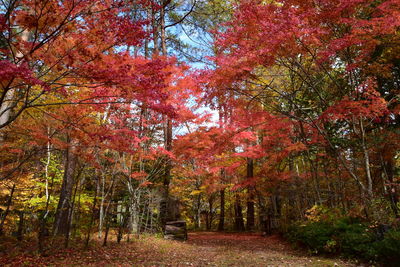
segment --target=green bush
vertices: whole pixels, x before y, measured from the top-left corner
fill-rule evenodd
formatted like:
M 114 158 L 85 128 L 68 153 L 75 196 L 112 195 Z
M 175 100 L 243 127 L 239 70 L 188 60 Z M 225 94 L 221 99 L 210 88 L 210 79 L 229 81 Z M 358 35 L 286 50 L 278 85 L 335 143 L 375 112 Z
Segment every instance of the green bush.
M 336 233 L 337 233 L 336 237 L 339 242 L 339 249 L 341 253 L 345 256 L 350 257 L 357 257 L 362 258 L 368 260 L 375 259 L 378 253 L 375 248 L 372 244 L 376 241 L 376 237 L 373 231 L 371 231 L 366 225 L 359 223 L 354 224 L 349 224 L 344 227 L 338 227 Z
M 324 252 L 329 241 L 331 241 L 334 233 L 334 229 L 329 223 L 323 222 L 312 222 L 302 225 L 295 225 L 289 228 L 288 237 L 290 241 L 294 242 L 299 243 L 306 246 L 309 249 L 315 254 Z
M 354 258 L 358 258 L 370 261 L 378 261 L 387 264 L 391 262 L 400 262 L 400 230 L 392 229 L 381 236 L 377 234 L 377 229 L 370 225 L 354 218 L 341 218 L 333 221 L 311 221 L 301 224 L 296 224 L 289 227 L 286 237 L 292 242 L 307 247 L 312 253 L 325 254 L 335 254 L 339 253 L 344 256 Z
M 334 234 L 333 238 L 337 241 L 337 251 L 344 255 L 348 257 L 354 257 L 355 255 L 358 257 L 363 258 L 368 260 L 375 257 L 376 253 L 375 249 L 371 245 L 376 239 L 374 232 L 368 227 L 369 226 L 358 219 L 346 217 L 347 218 L 340 218 L 333 222 L 332 226 L 334 229 Z
M 375 247 L 378 252 L 378 259 L 385 262 L 390 263 L 397 263 L 397 265 L 400 261 L 400 229 L 393 229 L 386 233 L 383 240 L 378 242 L 376 242 Z

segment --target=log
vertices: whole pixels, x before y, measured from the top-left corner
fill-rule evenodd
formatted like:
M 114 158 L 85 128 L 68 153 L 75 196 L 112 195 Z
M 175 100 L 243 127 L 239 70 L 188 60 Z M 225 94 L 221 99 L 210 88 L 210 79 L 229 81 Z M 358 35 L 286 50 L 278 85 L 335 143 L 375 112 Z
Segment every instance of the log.
M 183 241 L 187 240 L 187 233 L 186 222 L 184 221 L 170 221 L 166 223 L 164 235 L 164 239 L 173 240 L 178 240 Z

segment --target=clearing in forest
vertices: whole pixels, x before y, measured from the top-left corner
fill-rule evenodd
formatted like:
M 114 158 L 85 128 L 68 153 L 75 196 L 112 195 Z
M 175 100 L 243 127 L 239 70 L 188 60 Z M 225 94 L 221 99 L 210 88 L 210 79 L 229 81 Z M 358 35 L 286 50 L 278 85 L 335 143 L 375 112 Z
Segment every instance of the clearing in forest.
M 330 259 L 307 256 L 303 253 L 294 250 L 278 236 L 272 236 L 264 237 L 258 234 L 240 233 L 195 232 L 197 233 L 190 233 L 188 241 L 182 242 L 165 240 L 152 236 L 143 236 L 130 242 L 123 242 L 117 244 L 111 241 L 107 247 L 95 246 L 87 250 L 76 247 L 74 249 L 62 250 L 50 253 L 48 257 L 41 257 L 37 255 L 21 255 L 12 258 L 7 257 L 0 261 L 0 265 L 13 266 L 258 266 L 355 266 L 339 259 Z

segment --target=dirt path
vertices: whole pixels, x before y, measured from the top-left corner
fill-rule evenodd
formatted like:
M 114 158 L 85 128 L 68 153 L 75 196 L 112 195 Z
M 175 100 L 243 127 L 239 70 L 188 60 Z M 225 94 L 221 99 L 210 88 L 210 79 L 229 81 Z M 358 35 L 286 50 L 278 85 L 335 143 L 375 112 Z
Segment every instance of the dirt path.
M 337 259 L 329 259 L 317 257 L 310 257 L 294 250 L 285 242 L 276 236 L 264 237 L 258 234 L 242 234 L 201 232 L 189 234 L 189 240 L 185 242 L 169 241 L 151 236 L 143 236 L 128 243 L 123 241 L 120 245 L 110 241 L 107 247 L 96 245 L 87 251 L 77 246 L 67 250 L 49 251 L 49 256 L 45 257 L 33 254 L 22 254 L 11 256 L 11 254 L 0 259 L 0 266 L 128 266 L 254 266 L 338 266 L 355 266 Z
M 292 249 L 290 245 L 277 236 L 264 237 L 258 234 L 239 234 L 202 232 L 204 233 L 192 233 L 187 243 L 196 248 L 199 255 L 204 255 L 205 259 L 208 255 L 208 264 L 212 266 L 353 266 L 338 259 L 329 259 L 317 257 L 309 257 L 299 252 Z

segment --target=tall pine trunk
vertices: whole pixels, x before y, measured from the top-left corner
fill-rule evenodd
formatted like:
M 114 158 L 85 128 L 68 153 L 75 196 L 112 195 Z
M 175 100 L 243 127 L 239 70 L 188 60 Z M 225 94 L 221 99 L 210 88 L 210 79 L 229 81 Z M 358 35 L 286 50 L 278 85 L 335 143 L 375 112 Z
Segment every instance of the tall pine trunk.
M 172 169 L 171 161 L 167 156 L 164 171 L 163 178 L 162 199 L 160 205 L 160 222 L 163 230 L 165 227 L 165 225 L 168 220 L 172 219 L 173 220 L 177 218 L 168 218 L 169 192 L 169 188 L 171 177 L 171 167 Z M 169 2 L 164 2 L 160 10 L 160 14 L 161 46 L 163 56 L 167 56 L 166 38 L 165 25 L 165 9 Z M 165 142 L 164 146 L 167 151 L 172 151 L 172 122 L 170 118 L 166 118 L 166 121 L 164 127 L 164 142 Z

